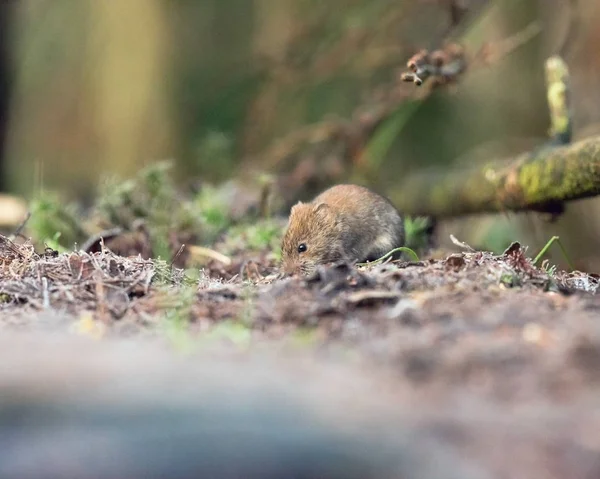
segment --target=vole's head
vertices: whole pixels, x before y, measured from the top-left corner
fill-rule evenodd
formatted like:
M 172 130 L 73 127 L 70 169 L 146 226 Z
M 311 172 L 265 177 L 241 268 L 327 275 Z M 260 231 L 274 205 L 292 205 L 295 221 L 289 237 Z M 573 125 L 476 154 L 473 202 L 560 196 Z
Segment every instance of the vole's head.
M 324 203 L 316 204 L 299 202 L 291 209 L 288 227 L 282 241 L 282 249 L 283 271 L 288 274 L 300 273 L 306 275 L 310 274 L 316 270 L 317 265 L 327 263 L 341 259 L 342 255 L 342 243 L 340 235 L 340 225 L 337 216 L 330 206 Z

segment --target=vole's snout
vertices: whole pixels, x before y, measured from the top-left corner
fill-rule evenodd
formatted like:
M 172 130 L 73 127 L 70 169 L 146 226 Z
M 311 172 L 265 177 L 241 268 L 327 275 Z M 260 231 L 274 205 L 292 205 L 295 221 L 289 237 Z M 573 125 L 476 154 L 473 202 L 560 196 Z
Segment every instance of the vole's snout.
M 291 276 L 298 272 L 299 269 L 297 264 L 296 264 L 292 261 L 288 260 L 284 260 L 281 265 L 280 269 L 285 276 Z
M 281 270 L 285 276 L 303 276 L 310 275 L 314 271 L 316 267 L 310 262 L 306 262 L 291 260 L 284 260 L 281 266 Z

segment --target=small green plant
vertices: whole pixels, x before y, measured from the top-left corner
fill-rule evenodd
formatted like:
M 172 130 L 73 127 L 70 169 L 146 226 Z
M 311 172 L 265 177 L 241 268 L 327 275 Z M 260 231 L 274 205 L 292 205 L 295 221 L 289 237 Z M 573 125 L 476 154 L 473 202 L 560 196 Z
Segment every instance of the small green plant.
M 365 263 L 358 263 L 357 266 L 361 266 L 372 265 L 382 262 L 398 252 L 402 252 L 406 253 L 410 256 L 411 260 L 416 262 L 419 261 L 418 255 L 411 249 L 407 247 L 399 247 L 390 251 L 383 256 L 371 262 Z
M 127 228 L 137 219 L 165 218 L 169 217 L 169 207 L 175 204 L 175 191 L 168 174 L 171 167 L 171 162 L 160 162 L 142 169 L 134 179 L 120 180 L 115 177 L 107 177 L 100 185 L 96 208 L 99 214 L 112 226 L 119 226 Z
M 553 236 L 545 245 L 534 259 L 532 264 L 536 265 L 543 257 L 547 252 L 552 245 L 556 242 L 558 245 L 565 259 L 571 270 L 575 269 L 568 255 L 564 246 L 560 240 L 559 236 Z M 542 263 L 542 269 L 548 272 L 551 270 L 556 272 L 556 267 L 550 267 L 548 262 L 546 261 Z
M 548 260 L 544 260 L 541 264 L 540 268 L 550 276 L 554 276 L 556 274 L 557 270 L 557 266 L 555 265 L 551 265 Z
M 159 258 L 154 260 L 153 259 L 154 269 L 153 284 L 160 286 L 181 286 L 179 285 L 190 287 L 197 285 L 199 274 L 198 269 L 191 269 L 183 270 L 175 268 L 165 260 Z
M 413 250 L 420 251 L 426 248 L 428 241 L 428 229 L 430 226 L 430 219 L 426 217 L 405 217 L 404 221 L 405 233 L 405 246 Z
M 51 238 L 46 238 L 44 241 L 45 246 L 62 253 L 67 251 L 67 248 L 63 247 L 59 241 L 59 240 L 61 236 L 61 232 L 56 232 L 54 236 Z
M 170 258 L 172 254 L 169 237 L 172 232 L 194 238 L 202 236 L 204 224 L 201 213 L 192 202 L 181 198 L 170 175 L 172 163 L 167 161 L 153 164 L 143 169 L 135 178 L 123 181 L 112 178 L 108 178 L 102 183 L 96 206 L 96 210 L 105 227 L 118 226 L 129 230 L 138 220 L 142 221 L 150 236 L 154 257 Z
M 77 243 L 81 243 L 87 239 L 87 235 L 82 226 L 82 220 L 75 205 L 71 204 L 65 204 L 56 194 L 45 192 L 40 194 L 31 202 L 30 207 L 31 215 L 27 225 L 28 231 L 36 242 L 44 244 L 58 251 L 64 251 L 68 248 L 72 248 Z

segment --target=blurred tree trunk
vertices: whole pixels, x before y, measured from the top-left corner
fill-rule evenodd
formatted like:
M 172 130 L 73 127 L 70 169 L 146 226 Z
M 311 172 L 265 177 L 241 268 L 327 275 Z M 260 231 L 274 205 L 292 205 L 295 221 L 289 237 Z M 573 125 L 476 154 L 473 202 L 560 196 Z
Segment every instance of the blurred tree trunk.
M 12 26 L 11 23 L 14 5 L 12 2 L 2 2 L 0 5 L 0 191 L 4 191 L 7 187 L 7 182 L 4 164 L 5 143 L 8 125 L 11 76 L 11 68 L 9 56 L 9 32 Z
M 282 65 L 293 37 L 294 30 L 298 25 L 296 0 L 279 0 L 275 2 L 268 0 L 255 0 L 256 20 L 254 28 L 255 32 L 253 38 L 255 58 L 260 62 L 266 61 L 273 65 Z M 278 122 L 278 109 L 276 105 L 279 100 L 280 88 L 267 79 L 268 87 L 262 91 L 253 99 L 247 116 L 252 119 L 252 127 L 246 127 L 242 132 L 241 144 L 243 153 L 256 153 L 265 147 L 264 138 L 272 134 L 272 124 Z M 274 72 L 269 69 L 269 73 L 273 76 Z
M 87 53 L 84 61 L 89 75 L 99 146 L 99 156 L 104 163 L 104 169 L 131 175 L 141 164 L 157 160 L 168 151 L 169 136 L 165 92 L 165 56 L 168 49 L 167 45 L 164 4 L 161 0 L 131 0 L 116 2 L 90 0 L 89 14 L 93 27 Z
M 169 155 L 170 123 L 165 102 L 166 93 L 164 62 L 168 49 L 163 0 L 98 1 L 92 0 L 39 2 L 26 0 L 16 3 L 14 48 L 15 70 L 14 99 L 7 148 L 11 189 L 28 195 L 40 188 L 61 189 L 85 197 L 90 195 L 98 182 L 98 174 L 104 172 L 129 175 L 143 163 Z

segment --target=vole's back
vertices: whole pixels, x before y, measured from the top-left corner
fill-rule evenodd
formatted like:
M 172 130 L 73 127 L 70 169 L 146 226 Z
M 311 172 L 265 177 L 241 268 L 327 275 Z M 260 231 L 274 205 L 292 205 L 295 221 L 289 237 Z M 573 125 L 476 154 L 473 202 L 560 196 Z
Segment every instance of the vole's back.
M 327 203 L 337 214 L 342 224 L 342 240 L 344 250 L 355 259 L 360 261 L 377 259 L 391 250 L 404 244 L 404 224 L 402 216 L 394 206 L 385 198 L 367 188 L 356 185 L 336 185 L 315 198 L 314 203 Z

